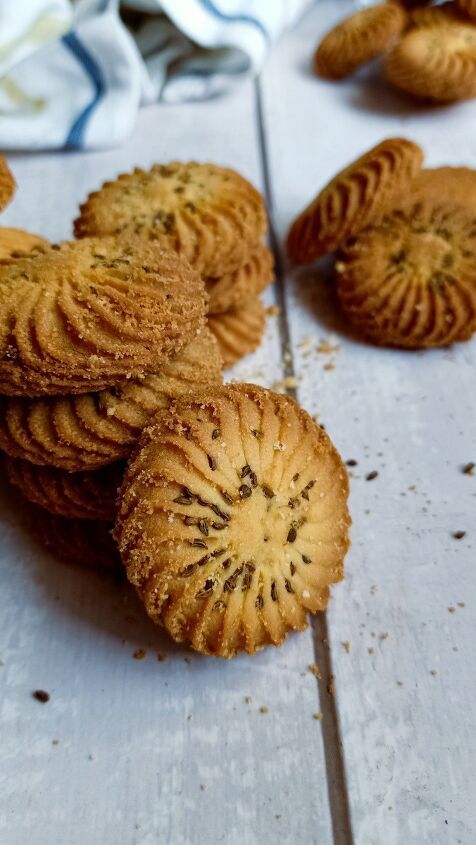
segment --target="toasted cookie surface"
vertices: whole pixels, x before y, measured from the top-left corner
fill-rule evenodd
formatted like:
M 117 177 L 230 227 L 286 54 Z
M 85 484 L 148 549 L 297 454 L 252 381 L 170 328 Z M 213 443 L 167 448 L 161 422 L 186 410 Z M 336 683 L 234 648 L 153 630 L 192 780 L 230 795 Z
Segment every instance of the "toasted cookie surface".
M 442 200 L 466 207 L 476 213 L 476 170 L 465 167 L 442 167 L 425 169 L 421 171 L 402 196 L 395 200 L 395 207 L 419 201 L 423 202 L 432 199 L 438 203 Z
M 242 264 L 249 250 L 260 242 L 266 230 L 266 214 L 262 198 L 253 186 L 235 171 L 210 164 L 172 162 L 166 165 L 155 165 L 148 171 L 138 169 L 130 174 L 123 174 L 88 197 L 74 226 L 75 236 L 114 234 L 127 231 L 156 240 L 165 247 L 174 249 L 190 261 L 193 267 L 206 276 L 218 276 L 236 269 Z
M 208 319 L 208 327 L 216 339 L 223 359 L 225 368 L 231 367 L 246 355 L 256 350 L 260 344 L 265 330 L 265 310 L 259 298 L 255 298 L 241 306 L 219 314 L 209 314 Z
M 117 547 L 111 535 L 111 524 L 103 521 L 79 519 L 70 519 L 52 514 L 45 510 L 25 502 L 29 525 L 37 540 L 60 561 L 67 564 L 93 570 L 102 575 L 111 575 L 115 578 L 123 578 L 123 569 Z
M 299 216 L 291 227 L 287 242 L 289 255 L 297 263 L 311 262 L 324 254 L 335 250 L 346 240 L 381 214 L 392 195 L 399 191 L 403 191 L 421 169 L 423 153 L 420 147 L 407 139 L 393 138 L 384 141 L 369 151 L 338 174 L 334 178 Z
M 405 25 L 406 16 L 404 10 L 396 3 L 383 2 L 358 11 L 340 23 L 326 35 L 316 50 L 314 61 L 316 73 L 325 78 L 340 79 L 354 72 L 358 67 L 374 58 L 388 48 L 400 33 Z
M 89 470 L 110 464 L 128 456 L 141 431 L 156 411 L 167 406 L 171 398 L 202 390 L 209 384 L 221 382 L 222 359 L 216 341 L 206 328 L 174 358 L 164 363 L 159 372 L 117 387 L 91 394 L 36 398 L 0 398 L 0 448 L 13 457 L 24 459 L 36 464 L 53 466 L 70 471 Z
M 24 253 L 29 253 L 37 247 L 41 247 L 46 246 L 48 242 L 44 238 L 21 229 L 1 227 L 0 230 L 0 263 L 4 263 L 22 257 Z
M 4 157 L 0 155 L 0 212 L 11 200 L 15 191 L 15 181 L 13 176 Z
M 368 227 L 346 246 L 342 259 L 337 263 L 338 279 L 337 290 L 342 307 L 353 325 L 368 339 L 377 344 L 410 348 L 437 347 L 468 339 L 476 329 L 476 213 L 447 203 L 428 200 L 389 214 L 378 223 Z
M 116 463 L 97 471 L 72 473 L 49 466 L 38 466 L 24 460 L 7 458 L 6 463 L 7 474 L 11 483 L 18 487 L 28 501 L 41 507 L 51 513 L 69 518 L 110 521 L 114 519 L 117 490 L 122 479 L 124 466 Z
M 233 308 L 238 308 L 249 300 L 257 297 L 273 280 L 273 256 L 268 248 L 260 244 L 250 254 L 242 265 L 234 272 L 225 274 L 215 279 L 211 278 L 205 279 L 207 293 L 209 294 L 209 314 L 221 314 Z
M 445 25 L 430 25 L 418 26 L 408 32 L 389 54 L 385 63 L 386 76 L 393 85 L 418 98 L 442 102 L 450 102 L 473 98 L 476 94 L 476 25 L 469 21 L 452 20 L 450 16 L 445 16 Z
M 186 641 L 203 653 L 231 657 L 243 649 L 251 653 L 268 644 L 281 644 L 289 631 L 306 628 L 306 614 L 326 607 L 330 585 L 343 577 L 343 559 L 348 547 L 349 514 L 347 509 L 348 481 L 344 466 L 327 435 L 290 398 L 251 385 L 235 384 L 185 402 L 159 414 L 152 426 L 146 429 L 128 467 L 120 496 L 115 532 L 129 579 L 137 588 L 152 619 L 165 627 L 176 641 Z
M 65 392 L 78 393 L 99 389 L 158 368 L 164 360 L 177 351 L 203 326 L 206 302 L 203 283 L 198 275 L 174 253 L 136 239 L 107 238 L 69 242 L 35 251 L 34 256 L 26 256 L 0 268 L 0 390 L 3 394 L 32 396 Z

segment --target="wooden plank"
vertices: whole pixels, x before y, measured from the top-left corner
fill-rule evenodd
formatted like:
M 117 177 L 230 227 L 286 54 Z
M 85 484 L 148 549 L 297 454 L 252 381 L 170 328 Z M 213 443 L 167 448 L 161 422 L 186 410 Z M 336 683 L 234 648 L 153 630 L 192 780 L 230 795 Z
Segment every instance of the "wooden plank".
M 345 458 L 359 461 L 352 474 L 353 547 L 348 557 L 346 582 L 335 589 L 327 620 L 354 838 L 359 845 L 398 845 L 411 842 L 464 843 L 475 842 L 474 790 L 475 682 L 472 670 L 475 621 L 474 538 L 476 478 L 462 474 L 462 466 L 476 456 L 476 342 L 425 353 L 409 353 L 371 348 L 352 340 L 336 311 L 325 268 L 287 273 L 286 305 L 300 400 L 311 413 L 318 413 Z M 374 68 L 347 82 L 332 84 L 314 78 L 309 61 L 318 39 L 333 23 L 355 7 L 353 3 L 323 0 L 272 53 L 262 80 L 265 125 L 276 225 L 282 238 L 293 218 L 338 169 L 385 137 L 404 134 L 423 144 L 429 166 L 446 163 L 476 166 L 474 101 L 445 109 L 422 109 L 386 89 Z M 331 355 L 315 352 L 322 338 L 337 348 Z M 468 534 L 459 542 L 451 534 L 464 529 Z M 366 475 L 376 469 L 380 475 L 366 482 Z
M 266 842 L 330 844 L 331 832 L 322 738 L 313 714 L 320 709 L 315 679 L 306 669 L 313 660 L 312 632 L 294 637 L 280 650 L 269 649 L 252 659 L 240 658 L 230 663 L 201 658 L 173 645 L 148 621 L 132 591 L 61 565 L 40 550 L 24 530 L 20 516 L 4 491 L 0 509 L 3 533 L 1 550 L 2 588 L 0 592 L 3 761 L 0 771 L 0 841 L 13 845 L 35 845 L 100 843 L 104 845 L 217 843 L 259 845 Z M 197 105 L 154 107 L 142 111 L 134 136 L 121 149 L 104 152 L 17 156 L 11 161 L 20 188 L 14 202 L 3 218 L 3 224 L 23 226 L 53 239 L 68 237 L 79 201 L 91 190 L 120 171 L 159 160 L 198 158 L 232 165 L 259 184 L 260 176 L 253 87 L 249 82 L 234 96 Z M 230 375 L 270 384 L 282 376 L 280 337 L 276 320 L 271 318 L 263 347 Z M 30 697 L 35 688 L 47 689 L 52 698 L 44 706 Z M 131 657 L 138 648 L 146 649 L 144 660 Z

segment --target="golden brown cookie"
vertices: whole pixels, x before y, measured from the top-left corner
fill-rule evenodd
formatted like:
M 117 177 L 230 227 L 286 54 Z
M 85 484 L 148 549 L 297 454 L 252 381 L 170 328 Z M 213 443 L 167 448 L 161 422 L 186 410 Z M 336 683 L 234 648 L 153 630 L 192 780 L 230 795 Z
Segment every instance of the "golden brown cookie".
M 21 229 L 1 227 L 0 230 L 0 263 L 6 263 L 14 259 L 22 257 L 24 253 L 29 253 L 37 247 L 47 246 L 48 242 L 44 238 Z
M 347 238 L 352 236 L 379 216 L 394 194 L 404 190 L 421 169 L 424 154 L 418 145 L 406 139 L 395 138 L 383 141 L 336 175 L 294 222 L 289 232 L 287 244 L 290 257 L 296 263 L 309 263 L 326 253 L 335 251 Z
M 269 249 L 260 244 L 250 254 L 244 263 L 234 272 L 225 274 L 215 279 L 211 278 L 205 279 L 206 289 L 210 299 L 209 308 L 209 314 L 221 314 L 233 308 L 239 307 L 248 301 L 257 297 L 273 280 L 273 256 Z
M 363 336 L 377 345 L 410 348 L 438 347 L 469 339 L 476 328 L 476 213 L 447 203 L 427 200 L 391 213 L 366 229 L 346 245 L 342 259 L 337 264 L 337 291 L 343 309 L 352 324 Z
M 122 578 L 124 572 L 116 544 L 111 535 L 111 524 L 103 521 L 72 519 L 54 515 L 43 509 L 24 502 L 30 528 L 35 537 L 47 550 L 64 563 L 92 570 L 102 575 L 111 575 L 117 578 Z
M 184 402 L 159 414 L 153 425 L 146 429 L 128 467 L 119 498 L 115 533 L 129 580 L 136 586 L 152 619 L 165 627 L 176 641 L 186 641 L 202 653 L 230 657 L 245 649 L 250 654 L 268 644 L 280 645 L 290 630 L 304 630 L 308 613 L 326 608 L 330 585 L 343 578 L 343 559 L 348 547 L 349 514 L 347 509 L 348 481 L 343 463 L 325 432 L 290 398 L 247 384 L 234 384 Z
M 261 196 L 250 183 L 235 171 L 210 164 L 172 162 L 166 165 L 155 164 L 148 172 L 137 168 L 132 174 L 122 174 L 114 181 L 105 183 L 100 190 L 91 194 L 80 208 L 80 215 L 74 225 L 75 236 L 106 235 L 129 231 L 155 240 L 163 246 L 177 251 L 205 276 L 220 276 L 233 271 L 242 264 L 250 250 L 262 240 L 267 227 L 265 207 Z
M 451 0 L 437 5 L 427 4 L 413 9 L 408 16 L 408 23 L 409 27 L 447 26 L 448 22 L 456 20 L 461 20 L 456 3 Z
M 394 201 L 396 208 L 409 202 L 425 201 L 432 199 L 437 202 L 444 201 L 467 207 L 476 214 L 476 170 L 465 167 L 442 167 L 431 169 L 423 169 L 418 175 L 403 195 Z
M 476 25 L 468 21 L 453 20 L 448 16 L 445 24 L 419 26 L 409 31 L 388 55 L 385 64 L 386 76 L 390 83 L 416 98 L 438 102 L 451 102 L 474 98 L 476 94 Z
M 341 79 L 352 73 L 360 66 L 370 61 L 390 47 L 404 28 L 406 17 L 404 10 L 396 3 L 382 3 L 360 10 L 344 20 L 328 33 L 319 44 L 314 56 L 314 70 L 319 76 L 329 79 Z
M 463 12 L 472 18 L 476 18 L 476 0 L 456 0 L 456 6 Z
M 124 469 L 123 463 L 116 463 L 102 469 L 90 472 L 71 472 L 47 466 L 38 466 L 24 460 L 7 458 L 6 463 L 7 474 L 11 483 L 18 487 L 27 500 L 53 514 L 68 518 L 112 521 L 115 515 L 115 502 L 118 488 L 122 480 Z
M 26 256 L 0 268 L 0 392 L 9 395 L 37 396 L 43 394 L 82 393 L 92 389 L 97 390 L 155 370 L 203 326 L 207 300 L 203 283 L 196 272 L 173 252 L 164 251 L 154 244 L 122 238 L 97 239 L 69 242 L 35 251 L 34 256 Z
M 265 310 L 259 298 L 256 298 L 238 308 L 233 309 L 223 314 L 209 315 L 208 320 L 208 326 L 217 341 L 224 364 L 225 369 L 232 366 L 245 356 L 256 350 L 261 343 L 265 329 Z
M 24 459 L 39 465 L 51 465 L 69 471 L 91 470 L 127 457 L 142 430 L 156 411 L 167 406 L 171 398 L 203 390 L 207 385 L 221 382 L 222 359 L 216 341 L 206 328 L 174 358 L 164 363 L 159 373 L 93 394 L 61 396 L 29 399 L 0 397 L 0 448 L 13 457 Z
M 0 155 L 0 211 L 4 209 L 7 204 L 11 201 L 15 191 L 15 181 L 13 176 L 4 157 Z

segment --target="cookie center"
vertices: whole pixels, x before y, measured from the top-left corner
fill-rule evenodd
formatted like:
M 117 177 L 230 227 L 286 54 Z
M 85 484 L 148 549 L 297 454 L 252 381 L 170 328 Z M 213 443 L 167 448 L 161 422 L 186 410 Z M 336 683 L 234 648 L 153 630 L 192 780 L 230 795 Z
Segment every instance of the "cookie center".
M 430 284 L 439 279 L 441 283 L 445 279 L 449 281 L 455 262 L 454 248 L 451 242 L 449 233 L 444 231 L 438 232 L 427 230 L 422 230 L 417 232 L 410 232 L 394 251 L 391 256 L 391 262 L 397 270 L 409 269 L 415 277 L 425 284 Z

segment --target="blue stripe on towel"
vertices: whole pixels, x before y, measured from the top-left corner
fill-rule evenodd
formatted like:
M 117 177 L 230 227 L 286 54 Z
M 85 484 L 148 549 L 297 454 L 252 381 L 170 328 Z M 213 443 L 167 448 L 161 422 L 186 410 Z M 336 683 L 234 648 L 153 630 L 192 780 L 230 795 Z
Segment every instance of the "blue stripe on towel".
M 203 7 L 217 18 L 223 21 L 232 23 L 233 22 L 248 23 L 259 29 L 266 41 L 270 41 L 270 37 L 266 29 L 260 20 L 250 15 L 244 14 L 226 14 L 216 7 L 212 0 L 197 0 Z
M 75 120 L 70 129 L 65 142 L 66 148 L 77 148 L 82 146 L 85 130 L 89 119 L 96 106 L 104 96 L 106 89 L 105 79 L 102 71 L 99 65 L 75 33 L 72 32 L 62 37 L 62 42 L 72 53 L 78 61 L 90 79 L 94 87 L 94 94 L 92 99 Z

